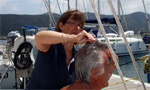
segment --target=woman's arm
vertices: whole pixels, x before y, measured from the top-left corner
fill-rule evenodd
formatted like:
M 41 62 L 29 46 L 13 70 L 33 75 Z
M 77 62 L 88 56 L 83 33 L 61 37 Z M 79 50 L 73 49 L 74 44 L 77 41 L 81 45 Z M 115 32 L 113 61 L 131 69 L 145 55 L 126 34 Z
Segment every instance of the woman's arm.
M 95 40 L 92 35 L 83 30 L 83 31 L 76 35 L 72 35 L 59 32 L 53 31 L 42 31 L 38 32 L 35 36 L 35 43 L 37 47 L 40 51 L 45 52 L 50 48 L 51 44 L 54 44 L 63 43 L 63 44 L 68 42 L 75 43 L 85 43 L 87 41 L 95 41 Z

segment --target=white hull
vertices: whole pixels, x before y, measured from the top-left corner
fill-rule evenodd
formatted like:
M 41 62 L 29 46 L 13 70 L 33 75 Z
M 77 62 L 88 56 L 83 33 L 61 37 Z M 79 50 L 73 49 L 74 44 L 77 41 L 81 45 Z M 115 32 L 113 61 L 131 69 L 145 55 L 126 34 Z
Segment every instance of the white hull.
M 1 59 L 0 57 L 0 89 L 15 89 L 15 84 L 16 86 L 15 79 L 15 70 L 12 66 L 8 65 L 9 61 L 5 59 Z M 4 78 L 2 78 L 3 76 L 4 74 Z
M 123 38 L 119 37 L 113 37 L 115 38 L 109 37 L 108 38 L 109 40 L 112 47 L 112 48 L 118 56 L 129 55 L 128 48 L 127 50 L 126 45 L 124 41 L 123 42 Z M 142 39 L 135 38 L 131 37 L 133 38 L 128 37 L 126 38 L 128 42 L 128 43 L 133 54 L 147 53 L 146 52 L 146 45 L 142 40 Z M 97 38 L 98 40 L 102 42 L 106 42 L 104 38 Z

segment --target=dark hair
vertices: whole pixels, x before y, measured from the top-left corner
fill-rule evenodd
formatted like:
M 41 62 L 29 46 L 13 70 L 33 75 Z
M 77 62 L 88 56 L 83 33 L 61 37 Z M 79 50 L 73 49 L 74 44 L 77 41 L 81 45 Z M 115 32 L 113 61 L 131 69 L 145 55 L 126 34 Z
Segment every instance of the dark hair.
M 61 29 L 59 28 L 59 24 L 61 21 L 64 25 L 68 19 L 71 17 L 72 17 L 73 20 L 81 22 L 81 23 L 84 27 L 85 19 L 84 14 L 80 11 L 78 9 L 74 10 L 70 9 L 71 10 L 68 10 L 62 14 L 57 23 L 55 29 L 55 31 L 60 32 L 61 32 Z

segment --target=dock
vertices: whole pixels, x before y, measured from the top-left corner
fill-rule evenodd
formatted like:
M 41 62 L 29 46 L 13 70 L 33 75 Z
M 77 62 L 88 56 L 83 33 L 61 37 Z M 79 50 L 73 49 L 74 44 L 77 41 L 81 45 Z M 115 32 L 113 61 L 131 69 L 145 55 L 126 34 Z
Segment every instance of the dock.
M 109 86 L 102 89 L 103 90 L 126 90 L 119 75 L 113 74 L 110 79 L 109 82 Z M 128 89 L 129 90 L 144 90 L 144 89 L 140 81 L 138 80 L 130 80 L 130 78 L 124 77 L 124 80 L 127 82 L 125 82 Z M 144 83 L 147 90 L 150 90 L 150 84 L 148 83 Z
M 6 40 L 7 38 L 7 36 L 0 36 L 0 40 Z

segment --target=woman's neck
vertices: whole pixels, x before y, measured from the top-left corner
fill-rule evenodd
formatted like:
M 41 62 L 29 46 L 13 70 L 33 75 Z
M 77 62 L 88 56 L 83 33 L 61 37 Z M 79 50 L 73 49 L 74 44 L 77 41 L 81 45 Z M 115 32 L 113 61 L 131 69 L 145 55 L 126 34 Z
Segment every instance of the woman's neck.
M 73 47 L 73 43 L 66 43 L 68 44 L 64 44 L 64 47 L 66 52 L 71 51 L 72 51 Z
M 72 54 L 73 44 L 68 43 L 64 45 L 64 47 L 66 54 L 66 58 L 67 66 L 68 66 L 72 58 Z

